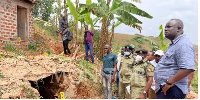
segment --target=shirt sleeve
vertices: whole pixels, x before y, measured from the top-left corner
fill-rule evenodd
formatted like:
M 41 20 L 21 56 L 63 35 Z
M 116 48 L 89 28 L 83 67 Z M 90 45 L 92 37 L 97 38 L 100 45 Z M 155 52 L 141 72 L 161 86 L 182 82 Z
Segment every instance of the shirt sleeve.
M 60 22 L 60 29 L 62 29 L 62 26 L 61 28 L 62 24 L 62 19 Z
M 146 71 L 147 77 L 152 76 L 154 76 L 154 66 L 151 64 L 149 64 L 146 69 Z
M 196 59 L 195 54 L 195 50 L 193 44 L 192 46 L 188 44 L 183 44 L 180 46 L 179 47 L 176 51 L 176 56 L 175 56 L 176 58 L 177 64 L 180 69 L 190 69 L 195 70 L 195 57 Z
M 114 61 L 114 63 L 118 63 L 117 57 L 115 53 L 114 55 L 114 59 L 113 57 Z
M 91 30 L 90 33 L 93 37 L 94 33 L 93 30 L 92 32 Z

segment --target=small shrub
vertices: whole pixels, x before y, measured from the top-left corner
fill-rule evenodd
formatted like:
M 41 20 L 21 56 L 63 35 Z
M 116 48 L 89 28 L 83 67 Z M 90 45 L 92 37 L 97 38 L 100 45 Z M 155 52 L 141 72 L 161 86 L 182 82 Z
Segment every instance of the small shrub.
M 5 76 L 1 73 L 1 69 L 0 71 L 0 78 L 5 78 Z
M 19 86 L 20 87 L 24 87 L 24 92 L 25 90 L 26 97 L 30 99 L 31 98 L 36 99 L 36 95 L 35 95 L 33 90 L 24 84 Z
M 31 51 L 36 51 L 37 48 L 36 43 L 32 42 L 28 43 L 28 49 Z
M 6 42 L 5 49 L 6 47 L 6 50 L 10 52 L 14 52 L 16 48 L 15 49 L 15 44 L 11 44 Z
M 138 45 L 139 48 L 142 48 L 142 45 Z

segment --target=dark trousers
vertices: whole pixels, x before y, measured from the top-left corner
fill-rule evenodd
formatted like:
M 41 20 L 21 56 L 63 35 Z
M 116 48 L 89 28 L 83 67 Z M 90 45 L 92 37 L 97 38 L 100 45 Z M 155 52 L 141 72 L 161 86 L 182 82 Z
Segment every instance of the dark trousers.
M 86 59 L 88 61 L 89 61 L 88 50 L 90 50 L 91 60 L 92 58 L 92 63 L 94 63 L 94 59 L 93 50 L 93 44 L 86 43 L 85 45 Z
M 69 41 L 67 39 L 63 41 L 64 53 L 64 54 L 68 54 L 66 52 L 66 49 L 70 55 L 71 53 L 68 47 L 68 45 Z
M 117 95 L 119 95 L 119 71 L 117 70 L 116 80 L 117 88 Z
M 167 90 L 167 92 L 165 96 L 163 92 L 161 92 L 162 90 L 161 88 L 156 94 L 156 99 L 184 99 L 186 95 L 187 94 L 183 94 L 182 90 L 176 86 L 174 86 L 170 88 Z

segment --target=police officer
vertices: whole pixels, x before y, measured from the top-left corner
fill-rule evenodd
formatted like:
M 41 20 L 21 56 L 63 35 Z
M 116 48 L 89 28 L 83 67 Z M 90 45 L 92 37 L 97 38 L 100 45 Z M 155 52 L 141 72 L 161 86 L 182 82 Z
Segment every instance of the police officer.
M 132 73 L 133 71 L 131 78 L 131 83 L 130 81 L 131 86 L 130 95 L 131 95 L 131 99 L 145 99 L 146 97 L 147 90 L 148 92 L 150 88 L 153 80 L 154 73 L 154 69 L 153 65 L 149 63 L 146 57 L 147 57 L 148 51 L 146 50 L 138 50 L 137 52 L 136 50 L 137 56 L 136 55 L 135 65 L 133 66 Z
M 129 99 L 130 99 L 130 94 L 127 93 L 126 88 L 126 87 L 130 85 L 130 78 L 132 73 L 131 71 L 134 64 L 134 58 L 132 57 L 132 53 L 130 52 L 134 49 L 130 46 L 128 44 L 126 47 L 125 45 L 125 50 L 124 55 L 121 59 L 120 65 L 120 69 L 119 76 L 120 76 L 119 81 L 119 98 L 122 99 L 126 99 L 124 98 Z

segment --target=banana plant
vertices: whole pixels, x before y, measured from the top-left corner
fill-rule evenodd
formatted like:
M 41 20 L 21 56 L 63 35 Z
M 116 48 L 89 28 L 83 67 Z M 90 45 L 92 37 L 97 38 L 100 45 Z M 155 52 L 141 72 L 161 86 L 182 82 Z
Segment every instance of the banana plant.
M 139 43 L 142 44 L 143 42 L 141 41 L 146 41 L 152 46 L 152 50 L 156 50 L 160 48 L 158 44 L 152 40 L 148 38 L 141 36 L 137 36 L 132 39 L 135 40 Z
M 162 45 L 161 50 L 164 50 L 166 46 L 164 40 L 165 37 L 164 36 L 163 26 L 161 24 L 159 28 L 161 31 L 159 37 L 159 38 L 161 42 L 161 47 Z
M 110 40 L 109 27 L 112 21 L 112 20 L 116 19 L 120 22 L 124 23 L 124 24 L 132 27 L 137 29 L 141 32 L 142 29 L 140 25 L 138 25 L 143 23 L 135 17 L 134 18 L 133 14 L 138 15 L 142 17 L 150 18 L 154 18 L 153 17 L 144 11 L 138 8 L 132 3 L 120 0 L 107 0 L 107 2 L 104 0 L 98 0 L 98 3 L 93 3 L 90 5 L 81 5 L 85 7 L 85 11 L 81 12 L 84 13 L 92 12 L 92 14 L 96 15 L 96 16 L 101 18 L 101 20 L 100 22 L 102 23 L 101 30 L 101 38 L 99 44 L 100 42 L 100 60 L 103 56 L 103 49 L 104 45 L 109 43 L 111 45 Z M 112 1 L 112 5 L 110 6 L 111 1 Z M 113 16 L 115 15 L 119 16 L 117 17 Z M 139 1 L 137 0 L 132 0 L 135 1 Z

